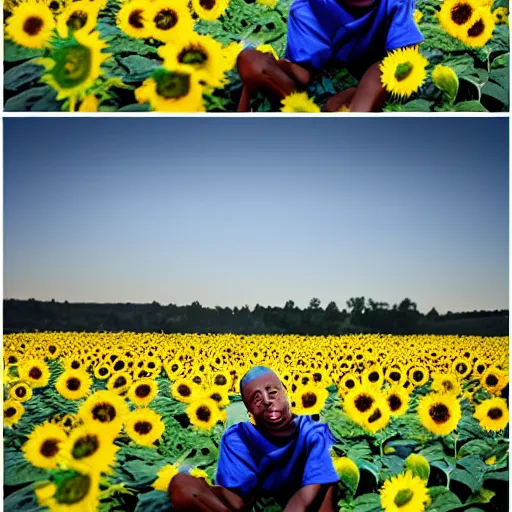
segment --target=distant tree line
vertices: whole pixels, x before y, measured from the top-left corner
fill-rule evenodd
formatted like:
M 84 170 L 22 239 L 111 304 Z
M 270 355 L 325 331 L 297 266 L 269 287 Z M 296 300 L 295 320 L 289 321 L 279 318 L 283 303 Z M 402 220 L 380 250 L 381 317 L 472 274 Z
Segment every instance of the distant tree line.
M 241 307 L 204 307 L 196 301 L 186 306 L 169 305 L 120 303 L 116 304 L 76 303 L 49 301 L 6 299 L 4 303 L 4 333 L 45 331 L 114 332 L 124 331 L 137 332 L 192 333 L 283 334 L 321 335 L 357 333 L 417 334 L 450 334 L 492 336 L 508 336 L 508 310 L 479 311 L 439 314 L 434 307 L 426 314 L 419 313 L 416 303 L 407 298 L 392 306 L 385 302 L 379 302 L 363 297 L 355 297 L 347 301 L 346 308 L 340 310 L 334 301 L 329 302 L 324 309 L 319 298 L 312 298 L 307 308 L 301 309 L 290 299 L 283 307 L 264 307 L 258 304 L 251 310 L 248 305 Z

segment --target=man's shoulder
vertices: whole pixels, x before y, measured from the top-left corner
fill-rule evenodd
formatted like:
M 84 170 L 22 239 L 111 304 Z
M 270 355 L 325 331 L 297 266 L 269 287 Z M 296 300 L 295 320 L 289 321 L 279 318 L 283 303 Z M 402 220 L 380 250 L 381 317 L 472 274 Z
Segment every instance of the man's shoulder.
M 229 441 L 237 439 L 241 439 L 242 435 L 247 429 L 251 422 L 242 421 L 244 422 L 239 422 L 231 426 L 226 430 L 222 436 L 222 442 Z

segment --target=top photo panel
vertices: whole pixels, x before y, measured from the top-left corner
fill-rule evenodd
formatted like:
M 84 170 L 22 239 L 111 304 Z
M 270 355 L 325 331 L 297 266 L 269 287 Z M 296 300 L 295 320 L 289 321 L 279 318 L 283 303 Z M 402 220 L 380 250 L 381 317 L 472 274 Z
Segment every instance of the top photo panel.
M 498 113 L 509 112 L 509 16 L 507 0 L 285 0 L 47 0 L 4 0 L 4 112 L 107 112 L 137 112 L 294 113 L 371 112 L 392 113 L 483 112 Z

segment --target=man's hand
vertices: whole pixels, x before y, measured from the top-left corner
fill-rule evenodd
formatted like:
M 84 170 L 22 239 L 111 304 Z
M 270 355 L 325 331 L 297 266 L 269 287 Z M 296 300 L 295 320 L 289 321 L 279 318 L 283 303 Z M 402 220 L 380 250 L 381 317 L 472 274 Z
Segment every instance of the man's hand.
M 283 512 L 335 512 L 332 503 L 332 485 L 312 484 L 303 487 L 296 492 L 288 502 Z

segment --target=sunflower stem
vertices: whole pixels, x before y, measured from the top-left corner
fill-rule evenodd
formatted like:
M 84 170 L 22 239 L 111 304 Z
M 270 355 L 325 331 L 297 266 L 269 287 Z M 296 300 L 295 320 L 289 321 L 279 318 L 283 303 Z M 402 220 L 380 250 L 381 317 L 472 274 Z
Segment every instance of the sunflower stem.
M 457 443 L 458 437 L 457 433 L 454 432 L 453 434 L 454 444 L 454 458 L 457 459 Z

